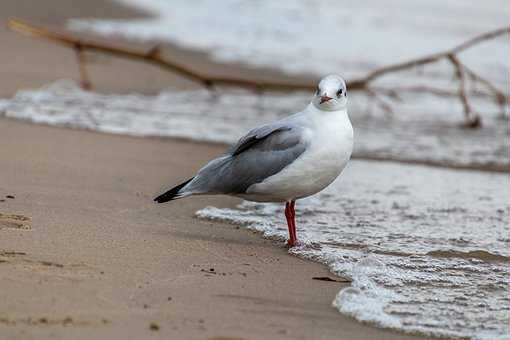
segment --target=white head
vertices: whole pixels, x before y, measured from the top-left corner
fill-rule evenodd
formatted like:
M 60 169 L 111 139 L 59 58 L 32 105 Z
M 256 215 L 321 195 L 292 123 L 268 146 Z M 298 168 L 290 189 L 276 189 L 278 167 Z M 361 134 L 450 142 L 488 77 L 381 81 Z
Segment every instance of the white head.
M 312 100 L 313 105 L 320 110 L 327 111 L 345 110 L 347 106 L 347 89 L 345 81 L 339 76 L 335 74 L 331 74 L 322 78 L 319 83 L 315 94 Z

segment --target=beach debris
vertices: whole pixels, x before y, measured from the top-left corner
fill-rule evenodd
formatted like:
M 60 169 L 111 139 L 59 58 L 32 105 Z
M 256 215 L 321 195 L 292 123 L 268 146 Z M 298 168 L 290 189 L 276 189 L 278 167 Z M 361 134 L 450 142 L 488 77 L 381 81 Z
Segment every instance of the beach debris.
M 323 277 L 312 277 L 313 280 L 323 281 L 330 282 L 346 283 L 350 283 L 352 281 L 348 279 L 335 279 L 325 276 Z
M 0 229 L 4 228 L 15 229 L 22 229 L 27 230 L 31 229 L 31 225 L 30 218 L 22 215 L 5 213 L 0 213 Z
M 33 317 L 17 318 L 13 318 L 5 316 L 0 316 L 0 324 L 9 325 L 14 325 L 21 324 L 33 326 L 42 325 L 59 325 L 63 326 L 74 325 L 86 325 L 90 322 L 82 321 L 76 321 L 69 316 L 61 319 L 55 319 L 44 317 Z
M 470 103 L 469 98 L 473 95 L 489 97 L 499 106 L 502 118 L 506 116 L 506 108 L 510 103 L 510 96 L 484 77 L 469 67 L 458 57 L 461 53 L 482 43 L 510 34 L 510 26 L 500 28 L 483 33 L 449 49 L 405 61 L 376 68 L 364 76 L 347 81 L 350 91 L 362 91 L 368 94 L 375 104 L 388 113 L 392 112 L 392 103 L 403 101 L 399 93 L 428 93 L 438 96 L 458 98 L 462 105 L 465 120 L 463 126 L 469 128 L 480 128 L 482 123 L 480 115 L 476 112 Z M 181 65 L 163 56 L 159 44 L 147 51 L 143 51 L 114 45 L 110 43 L 94 41 L 29 23 L 25 21 L 12 18 L 8 20 L 7 27 L 12 31 L 38 38 L 43 38 L 71 48 L 76 52 L 81 80 L 81 87 L 90 90 L 92 86 L 86 71 L 84 53 L 88 51 L 97 52 L 113 55 L 117 57 L 146 62 L 157 66 L 200 84 L 208 89 L 220 86 L 251 89 L 257 92 L 272 91 L 287 91 L 314 90 L 314 84 L 310 83 L 267 81 L 256 81 L 242 78 L 209 76 L 198 72 L 190 67 Z M 383 87 L 374 85 L 375 81 L 390 74 L 412 70 L 442 61 L 446 61 L 451 65 L 458 84 L 458 89 L 453 91 L 427 86 L 419 85 L 403 86 L 396 88 Z
M 27 254 L 26 252 L 10 251 L 1 251 L 0 249 L 0 256 L 8 257 L 21 256 L 26 256 Z
M 62 268 L 65 266 L 62 264 L 49 261 L 39 261 L 40 264 L 44 266 L 53 267 Z
M 153 322 L 151 323 L 150 324 L 149 329 L 152 331 L 157 331 L 161 328 L 160 327 L 157 323 Z
M 15 199 L 15 196 L 13 195 L 6 195 L 5 197 L 9 199 Z

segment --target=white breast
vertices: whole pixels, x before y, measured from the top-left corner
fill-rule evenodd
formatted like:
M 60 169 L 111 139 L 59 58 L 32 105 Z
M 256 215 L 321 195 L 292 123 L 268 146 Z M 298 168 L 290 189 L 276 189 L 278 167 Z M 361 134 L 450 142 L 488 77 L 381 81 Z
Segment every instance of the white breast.
M 337 178 L 345 167 L 351 155 L 353 147 L 353 130 L 346 111 L 326 112 L 315 112 L 310 114 L 309 128 L 303 138 L 308 141 L 309 145 L 306 151 L 296 160 L 280 172 L 266 179 L 262 182 L 250 186 L 243 198 L 250 200 L 282 202 L 310 196 L 324 189 Z

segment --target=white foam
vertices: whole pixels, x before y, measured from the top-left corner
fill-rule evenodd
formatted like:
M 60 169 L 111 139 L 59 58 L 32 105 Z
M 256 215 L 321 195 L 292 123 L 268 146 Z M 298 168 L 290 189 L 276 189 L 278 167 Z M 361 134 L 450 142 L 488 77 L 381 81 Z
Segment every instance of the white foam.
M 341 291 L 332 302 L 341 312 L 353 316 L 358 320 L 411 333 L 485 339 L 504 338 L 510 331 L 510 279 L 507 274 L 510 270 L 509 238 L 506 227 L 510 224 L 510 192 L 504 188 L 510 187 L 510 177 L 501 175 L 364 161 L 353 161 L 339 180 L 317 196 L 299 201 L 297 205 L 298 235 L 305 244 L 291 250 L 293 254 L 327 264 L 333 273 L 352 278 L 352 286 Z M 261 231 L 265 236 L 284 241 L 287 233 L 281 205 L 244 202 L 236 209 L 221 209 L 209 207 L 196 213 L 199 217 L 223 220 Z
M 0 99 L 0 112 L 9 117 L 29 120 L 38 123 L 83 128 L 105 132 L 141 136 L 155 136 L 178 137 L 206 141 L 233 143 L 244 133 L 254 126 L 275 120 L 302 109 L 308 104 L 310 93 L 277 94 L 258 95 L 248 91 L 233 91 L 221 90 L 212 93 L 205 90 L 177 91 L 167 90 L 153 96 L 136 94 L 120 95 L 106 95 L 82 90 L 73 82 L 63 80 L 35 90 L 21 90 L 12 99 Z M 438 163 L 463 166 L 497 166 L 510 169 L 510 131 L 506 120 L 501 120 L 488 101 L 477 101 L 478 106 L 485 109 L 483 129 L 474 131 L 458 128 L 462 118 L 458 111 L 458 104 L 449 99 L 435 97 L 428 95 L 410 96 L 395 115 L 388 115 L 377 110 L 366 110 L 369 100 L 364 95 L 356 94 L 350 95 L 349 111 L 355 130 L 355 146 L 354 155 L 375 158 L 384 157 L 399 160 Z
M 402 327 L 402 321 L 397 317 L 385 313 L 385 307 L 393 301 L 398 300 L 397 293 L 378 285 L 371 277 L 375 275 L 388 275 L 389 268 L 382 262 L 373 256 L 368 255 L 355 264 L 351 272 L 352 281 L 351 286 L 343 289 L 339 292 L 333 301 L 333 306 L 343 313 L 351 316 L 361 321 L 375 323 L 381 326 L 396 329 Z
M 122 3 L 149 11 L 155 17 L 133 20 L 72 20 L 69 24 L 72 29 L 87 30 L 107 35 L 121 35 L 132 39 L 168 41 L 194 49 L 200 49 L 223 61 L 240 61 L 251 65 L 277 67 L 288 72 L 308 72 L 318 74 L 336 72 L 348 79 L 363 75 L 377 67 L 449 48 L 480 33 L 508 24 L 510 9 L 504 0 L 492 0 L 467 3 L 455 0 L 435 0 L 421 1 L 391 0 L 382 4 L 376 0 L 364 0 L 346 4 L 332 0 L 320 1 L 296 0 L 275 1 L 265 0 L 255 2 L 247 0 L 203 1 L 199 3 L 180 0 L 169 2 L 165 0 L 117 0 Z M 404 100 L 394 106 L 395 114 L 380 115 L 372 100 L 353 97 L 351 111 L 357 133 L 355 154 L 371 157 L 391 157 L 403 160 L 462 165 L 501 165 L 510 168 L 508 119 L 496 119 L 498 108 L 488 100 L 471 98 L 475 110 L 481 114 L 486 129 L 470 133 L 450 128 L 462 122 L 462 107 L 458 100 L 422 94 L 401 95 Z M 505 37 L 482 44 L 460 55 L 461 60 L 507 92 L 510 88 L 510 67 L 505 56 L 510 54 L 510 46 Z M 396 86 L 422 85 L 457 91 L 451 64 L 445 62 L 418 70 L 395 74 L 379 80 L 379 85 Z M 289 105 L 289 111 L 297 111 L 302 107 Z M 239 130 L 236 119 L 231 119 L 232 125 Z

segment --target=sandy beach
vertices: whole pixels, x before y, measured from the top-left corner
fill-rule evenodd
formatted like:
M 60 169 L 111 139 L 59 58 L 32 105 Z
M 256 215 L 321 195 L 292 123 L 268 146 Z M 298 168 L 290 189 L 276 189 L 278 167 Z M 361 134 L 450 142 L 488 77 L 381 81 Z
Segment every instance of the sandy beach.
M 134 138 L 34 125 L 0 118 L 0 234 L 0 338 L 5 339 L 140 339 L 148 337 L 170 339 L 403 339 L 411 337 L 361 324 L 339 313 L 331 304 L 335 294 L 348 283 L 316 281 L 313 277 L 331 276 L 324 266 L 291 256 L 284 245 L 231 225 L 198 220 L 194 216 L 195 211 L 210 204 L 218 207 L 233 206 L 240 201 L 223 197 L 189 199 L 162 206 L 153 205 L 151 198 L 163 189 L 162 183 L 172 184 L 183 180 L 210 158 L 224 151 L 225 146 L 170 140 Z M 49 25 L 61 25 L 68 17 L 128 17 L 140 14 L 108 2 L 95 0 L 77 4 L 59 0 L 51 0 L 43 5 L 32 1 L 3 1 L 0 7 L 0 34 L 4 46 L 0 61 L 3 65 L 0 83 L 0 97 L 10 96 L 20 88 L 37 87 L 60 78 L 77 78 L 76 62 L 72 51 L 45 42 L 32 40 L 6 31 L 4 24 L 7 16 L 16 16 Z M 192 86 L 172 75 L 144 65 L 104 57 L 97 60 L 89 67 L 96 90 L 107 92 L 153 92 L 168 86 Z M 206 60 L 208 56 L 175 49 L 173 55 L 210 72 L 237 72 L 235 66 L 219 65 Z M 270 70 L 258 72 L 246 68 L 238 72 L 265 77 L 275 76 Z
M 231 225 L 202 221 L 193 217 L 196 210 L 209 204 L 222 207 L 236 204 L 237 200 L 222 197 L 184 200 L 164 206 L 153 205 L 150 198 L 161 189 L 161 183 L 174 183 L 183 179 L 206 160 L 222 151 L 224 147 L 169 140 L 141 139 L 40 126 L 1 119 L 0 130 L 2 181 L 0 187 L 0 212 L 0 247 L 1 285 L 0 330 L 3 338 L 16 339 L 39 338 L 142 338 L 149 335 L 162 338 L 229 339 L 330 339 L 365 339 L 371 337 L 382 339 L 397 339 L 409 337 L 363 325 L 340 314 L 331 305 L 332 298 L 345 283 L 316 281 L 312 277 L 331 276 L 323 266 L 288 255 L 285 247 Z

